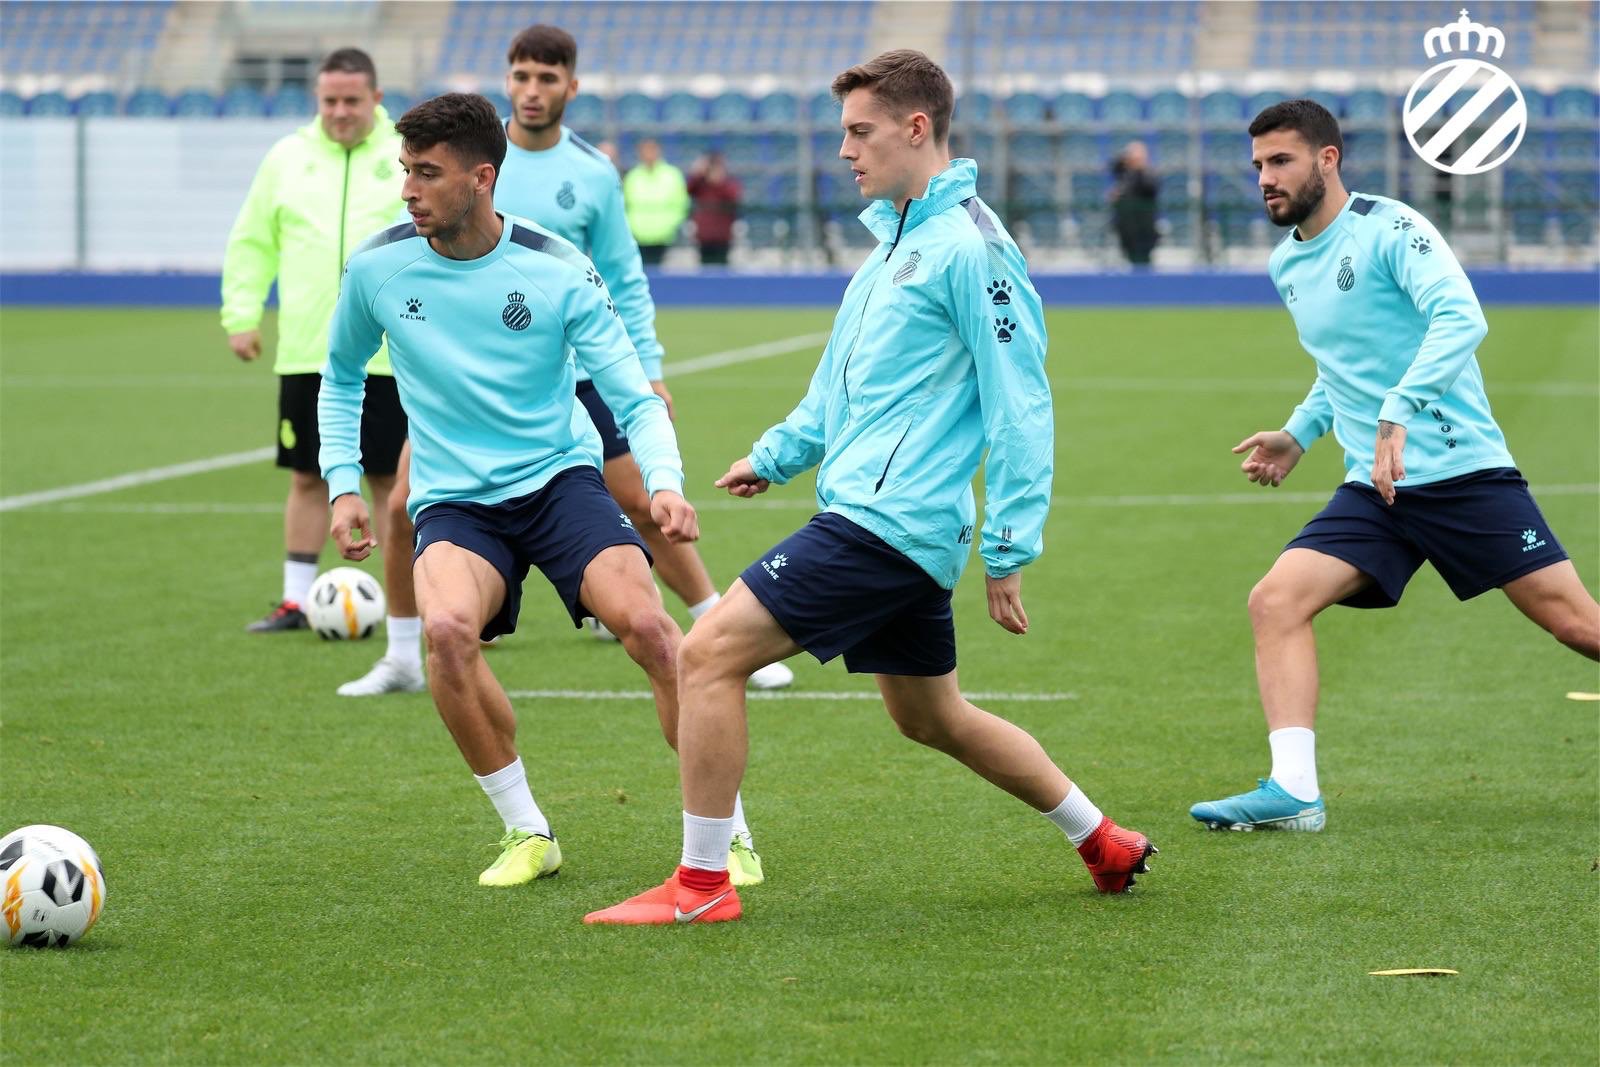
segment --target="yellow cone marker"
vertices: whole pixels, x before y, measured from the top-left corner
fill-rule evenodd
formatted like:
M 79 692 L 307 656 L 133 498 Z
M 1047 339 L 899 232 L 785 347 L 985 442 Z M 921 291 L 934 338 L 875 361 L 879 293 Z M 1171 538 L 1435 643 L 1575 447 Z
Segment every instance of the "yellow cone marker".
M 1403 968 L 1399 969 L 1380 970 L 1368 973 L 1373 976 L 1454 976 L 1458 974 L 1457 970 L 1440 968 Z
M 1593 702 L 1600 701 L 1600 693 L 1594 693 L 1578 691 L 1573 691 L 1566 694 L 1567 699 L 1577 701 L 1584 701 Z

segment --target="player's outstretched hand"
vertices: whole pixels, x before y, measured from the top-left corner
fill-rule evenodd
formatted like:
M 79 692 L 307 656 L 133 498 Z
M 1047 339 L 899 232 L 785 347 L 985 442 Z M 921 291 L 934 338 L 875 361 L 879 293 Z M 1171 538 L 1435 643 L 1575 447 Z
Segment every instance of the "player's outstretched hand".
M 258 330 L 252 330 L 229 335 L 228 342 L 233 354 L 242 361 L 249 362 L 258 358 L 261 353 L 261 338 Z
M 985 577 L 989 612 L 992 619 L 1012 634 L 1026 634 L 1029 624 L 1020 596 L 1021 575 L 1019 570 L 1003 578 Z
M 654 393 L 661 398 L 666 405 L 670 421 L 675 421 L 675 409 L 672 394 L 663 381 L 656 380 L 649 383 Z
M 1395 423 L 1379 420 L 1375 444 L 1372 477 L 1373 485 L 1387 505 L 1393 505 L 1395 497 L 1394 483 L 1404 479 L 1403 452 L 1407 434 L 1405 427 Z
M 330 534 L 341 554 L 346 560 L 359 561 L 365 559 L 376 544 L 372 531 L 371 518 L 365 502 L 359 493 L 345 493 L 333 501 Z
M 651 517 L 668 541 L 675 544 L 697 541 L 699 534 L 697 513 L 687 500 L 676 492 L 661 490 L 652 495 L 650 501 Z
M 748 499 L 767 490 L 771 483 L 757 475 L 748 457 L 744 457 L 734 462 L 727 473 L 721 477 L 714 483 L 716 487 L 725 489 L 732 495 Z
M 1297 440 L 1285 430 L 1256 432 L 1231 450 L 1236 454 L 1249 452 L 1240 466 L 1248 480 L 1264 486 L 1279 486 L 1290 473 L 1304 452 Z

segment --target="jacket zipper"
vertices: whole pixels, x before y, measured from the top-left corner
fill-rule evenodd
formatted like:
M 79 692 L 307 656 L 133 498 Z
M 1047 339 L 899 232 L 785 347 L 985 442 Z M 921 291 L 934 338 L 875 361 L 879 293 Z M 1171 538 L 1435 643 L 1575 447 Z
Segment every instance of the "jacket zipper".
M 860 339 L 864 326 L 866 311 L 871 298 L 875 293 L 878 275 L 875 275 L 872 285 L 863 301 L 856 337 L 841 369 L 841 381 L 847 404 L 847 415 L 850 397 L 848 386 L 848 366 Z M 908 199 L 901 213 L 896 233 L 884 262 L 887 263 L 896 249 L 903 232 L 912 199 Z
M 896 454 L 909 434 L 909 431 L 914 423 L 913 419 L 907 426 L 899 440 L 892 451 L 874 488 L 874 494 L 881 490 Z
M 343 185 L 339 217 L 339 228 L 337 276 L 336 288 L 342 289 L 342 281 L 345 264 L 344 262 L 346 219 L 351 157 L 353 153 L 353 149 L 346 148 L 345 153 L 345 159 Z

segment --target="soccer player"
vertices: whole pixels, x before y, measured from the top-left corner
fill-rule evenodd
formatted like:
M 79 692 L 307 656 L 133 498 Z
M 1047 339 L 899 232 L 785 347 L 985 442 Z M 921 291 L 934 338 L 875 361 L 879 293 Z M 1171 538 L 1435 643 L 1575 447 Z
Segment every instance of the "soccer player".
M 672 397 L 663 380 L 662 349 L 654 331 L 654 308 L 637 246 L 626 222 L 617 172 L 608 159 L 561 124 L 564 108 L 577 93 L 577 44 L 568 32 L 539 24 L 520 32 L 508 49 L 507 93 L 512 105 L 507 156 L 494 193 L 497 209 L 535 221 L 587 253 L 606 285 L 654 389 L 672 410 Z M 674 544 L 657 529 L 630 445 L 585 369 L 578 367 L 577 394 L 601 434 L 605 483 L 652 551 L 657 572 L 696 620 L 708 611 L 719 597 L 693 544 Z M 367 675 L 338 688 L 341 695 L 360 696 L 424 688 L 414 596 L 410 587 L 409 556 L 412 530 L 405 513 L 407 456 L 402 453 L 383 546 L 390 613 L 387 651 Z M 760 689 L 778 689 L 792 684 L 793 672 L 784 664 L 768 664 L 753 672 L 750 682 Z M 746 828 L 741 828 L 741 858 L 756 865 Z M 592 623 L 599 636 L 611 636 Z
M 246 627 L 256 633 L 304 629 L 308 626 L 302 607 L 315 576 L 328 527 L 327 491 L 318 469 L 319 440 L 316 409 L 329 325 L 345 260 L 368 235 L 392 223 L 400 208 L 397 135 L 384 108 L 373 61 L 359 49 L 342 48 L 326 57 L 316 79 L 319 119 L 277 142 L 265 157 L 230 234 L 223 267 L 221 320 L 233 354 L 247 363 L 261 356 L 260 324 L 267 296 L 276 278 L 280 305 L 275 371 L 279 378 L 278 467 L 290 469 L 291 481 L 284 514 L 285 559 L 281 599 L 268 615 Z M 373 359 L 361 430 L 362 460 L 378 514 L 384 515 L 407 425 L 384 349 Z
M 1317 368 L 1316 381 L 1281 430 L 1256 432 L 1235 447 L 1250 482 L 1278 487 L 1312 443 L 1331 429 L 1345 452 L 1346 477 L 1326 507 L 1293 539 L 1249 596 L 1259 688 L 1269 731 L 1272 770 L 1254 791 L 1192 806 L 1191 815 L 1210 828 L 1320 831 L 1327 821 L 1315 763 L 1314 723 L 1319 682 L 1312 620 L 1328 606 L 1392 608 L 1421 562 L 1430 561 L 1461 601 L 1499 587 L 1520 610 L 1564 644 L 1591 658 L 1600 658 L 1600 611 L 1533 499 L 1489 407 L 1475 351 L 1488 329 L 1470 283 L 1440 233 L 1414 209 L 1390 198 L 1346 191 L 1340 175 L 1344 144 L 1335 117 L 1313 100 L 1291 100 L 1268 107 L 1250 125 L 1253 158 L 1270 220 L 1292 229 L 1270 256 L 1269 271 Z
M 727 833 L 748 752 L 742 670 L 805 650 L 824 662 L 842 653 L 848 671 L 874 674 L 890 717 L 908 737 L 951 756 L 1041 813 L 1068 835 L 1103 893 L 1127 890 L 1155 850 L 1144 835 L 1118 828 L 1063 774 L 1029 733 L 966 702 L 957 683 L 951 593 L 970 554 L 976 520 L 971 482 L 987 447 L 986 516 L 979 535 L 991 618 L 1014 635 L 1029 629 L 1021 597 L 1021 569 L 1038 557 L 1050 496 L 1053 461 L 1053 408 L 1043 364 L 1046 346 L 1042 308 L 1019 250 L 993 212 L 976 195 L 976 164 L 948 155 L 953 89 L 945 73 L 921 52 L 897 49 L 840 74 L 831 85 L 843 105 L 841 150 L 869 207 L 861 219 L 881 242 L 852 280 L 807 395 L 785 421 L 771 429 L 715 483 L 746 499 L 819 466 L 816 491 L 821 513 L 743 572 L 726 597 L 693 628 L 680 650 L 680 759 L 684 799 L 682 864 L 663 885 L 586 918 L 589 923 L 650 924 L 737 919 L 742 907 L 725 866 Z
M 400 119 L 402 195 L 413 220 L 372 237 L 351 260 L 334 315 L 319 407 L 322 470 L 333 502 L 332 535 L 347 559 L 362 559 L 373 547 L 367 508 L 355 488 L 361 471 L 358 437 L 366 363 L 387 336 L 403 404 L 411 418 L 414 464 L 409 504 L 416 527 L 415 589 L 429 650 L 428 671 L 436 706 L 466 761 L 506 825 L 497 860 L 479 877 L 484 886 L 518 885 L 558 870 L 561 850 L 532 795 L 515 743 L 515 719 L 507 696 L 484 661 L 479 641 L 514 630 L 528 567 L 541 569 L 576 623 L 589 613 L 603 620 L 649 676 L 664 734 L 674 743 L 677 711 L 675 653 L 682 636 L 655 592 L 646 546 L 607 492 L 589 454 L 599 446 L 588 420 L 576 417 L 573 359 L 586 368 L 635 444 L 654 520 L 668 539 L 685 542 L 698 536 L 696 514 L 682 496 L 681 462 L 665 403 L 652 390 L 591 262 L 569 243 L 529 222 L 496 213 L 491 193 L 506 150 L 505 132 L 491 102 L 478 95 L 446 94 L 413 107 Z

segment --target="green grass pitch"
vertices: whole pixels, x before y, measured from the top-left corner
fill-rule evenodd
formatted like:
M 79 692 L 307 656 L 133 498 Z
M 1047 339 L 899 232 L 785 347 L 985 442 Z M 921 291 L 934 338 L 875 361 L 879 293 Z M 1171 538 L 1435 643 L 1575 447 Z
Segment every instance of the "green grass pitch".
M 1600 732 L 1594 707 L 1564 695 L 1600 687 L 1595 668 L 1535 630 L 1497 593 L 1460 605 L 1426 567 L 1394 612 L 1332 611 L 1318 624 L 1325 683 L 1319 752 L 1331 819 L 1323 835 L 1205 834 L 1185 814 L 1190 803 L 1247 788 L 1268 766 L 1244 602 L 1250 587 L 1340 478 L 1338 447 L 1325 439 L 1280 491 L 1248 486 L 1228 449 L 1252 430 L 1279 426 L 1313 376 L 1281 309 L 1054 311 L 1050 363 L 1057 401 L 1056 499 L 1043 558 L 1023 582 L 1033 632 L 1015 639 L 988 621 L 977 567 L 956 592 L 962 683 L 1031 731 L 1109 814 L 1150 834 L 1163 852 L 1132 896 L 1102 899 L 1054 827 L 944 758 L 901 739 L 876 704 L 803 695 L 870 689 L 870 681 L 798 658 L 796 699 L 754 703 L 746 799 L 770 881 L 746 894 L 745 921 L 707 929 L 591 930 L 579 918 L 661 879 L 678 857 L 676 770 L 645 701 L 519 699 L 520 747 L 568 858 L 560 878 L 509 892 L 476 887 L 500 828 L 423 695 L 347 701 L 333 687 L 363 672 L 382 647 L 241 632 L 278 594 L 284 477 L 266 462 L 0 513 L 0 828 L 53 821 L 86 835 L 106 862 L 110 895 L 100 926 L 68 952 L 0 952 L 0 1022 L 12 1063 L 492 1062 L 1590 1062 L 1600 1018 L 1595 965 L 1600 946 Z M 235 363 L 209 311 L 5 309 L 0 325 L 0 497 L 270 445 L 276 424 L 269 368 Z M 1600 576 L 1595 310 L 1492 307 L 1481 363 L 1513 451 L 1590 588 Z M 688 374 L 672 382 L 705 558 L 719 585 L 808 517 L 809 482 L 747 504 L 714 494 L 709 482 L 801 396 L 817 353 L 811 350 Z M 536 577 L 519 631 L 488 655 L 508 689 L 643 690 L 624 654 L 575 632 Z M 664 310 L 659 324 L 670 362 L 828 329 L 830 310 Z M 1457 968 L 1454 979 L 1374 979 L 1367 971 L 1408 965 Z

